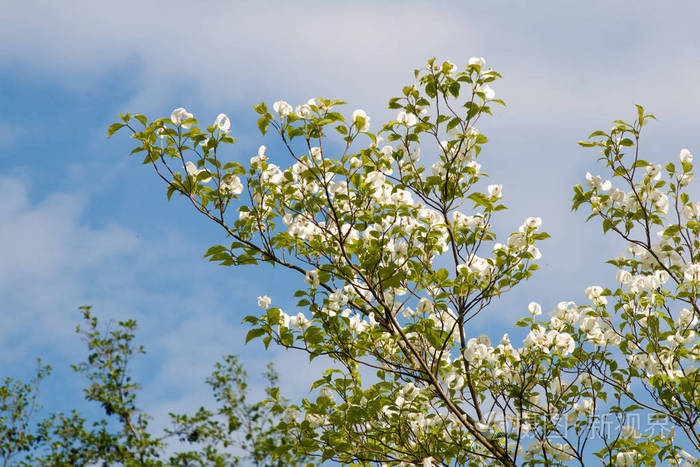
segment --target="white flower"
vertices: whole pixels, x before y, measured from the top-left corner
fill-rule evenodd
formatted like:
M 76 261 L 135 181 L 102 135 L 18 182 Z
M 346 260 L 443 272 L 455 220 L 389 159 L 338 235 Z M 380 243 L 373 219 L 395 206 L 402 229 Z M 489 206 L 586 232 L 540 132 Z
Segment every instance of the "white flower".
M 600 176 L 594 176 L 587 172 L 586 175 L 586 181 L 588 186 L 592 189 L 600 190 L 604 191 L 608 191 L 612 186 L 610 181 L 603 181 Z
M 508 246 L 515 248 L 523 248 L 526 246 L 527 242 L 526 236 L 522 233 L 512 233 L 509 237 L 507 242 Z
M 479 88 L 479 91 L 483 93 L 486 99 L 489 100 L 494 99 L 495 95 L 495 91 L 487 85 L 484 85 Z
M 356 109 L 352 115 L 353 121 L 360 130 L 361 132 L 365 132 L 369 131 L 370 125 L 370 118 L 363 109 Z M 362 125 L 360 128 L 360 124 Z
M 554 318 L 562 319 L 571 324 L 575 324 L 578 320 L 580 316 L 580 313 L 574 302 L 568 301 L 562 301 L 557 304 L 555 308 L 550 314 L 551 317 Z
M 679 156 L 679 159 L 681 163 L 692 163 L 693 159 L 693 156 L 688 149 L 681 149 Z
M 414 114 L 410 113 L 406 113 L 406 112 L 402 110 L 397 113 L 396 121 L 399 123 L 405 124 L 410 127 L 411 126 L 415 125 L 417 122 L 417 118 Z
M 665 284 L 670 278 L 670 275 L 664 270 L 658 270 L 654 273 L 654 277 L 659 281 L 659 285 L 653 288 L 658 288 L 661 284 Z
M 333 392 L 331 388 L 327 386 L 323 386 L 319 391 L 319 397 L 326 398 L 330 400 L 334 400 L 334 397 Z
M 591 286 L 585 289 L 585 296 L 596 304 L 606 304 L 607 300 L 602 294 L 604 290 L 601 286 Z
M 671 345 L 684 346 L 688 346 L 694 342 L 696 336 L 694 331 L 690 330 L 685 336 L 682 333 L 678 332 L 668 337 L 667 340 Z
M 489 431 L 490 428 L 488 424 L 480 422 L 476 422 L 475 425 L 475 426 L 479 431 L 484 432 L 484 433 Z
M 599 327 L 600 327 L 595 317 L 590 315 L 587 315 L 581 318 L 580 325 L 580 329 L 584 331 L 584 332 L 588 332 Z
M 309 327 L 311 323 L 305 316 L 301 311 L 296 316 L 290 317 L 290 325 L 297 328 L 302 331 Z
M 215 121 L 215 124 L 221 132 L 225 133 L 229 133 L 231 124 L 229 119 L 225 114 L 221 113 L 217 117 Z
M 171 116 L 171 120 L 173 124 L 177 125 L 181 125 L 185 129 L 189 129 L 192 123 L 182 124 L 183 121 L 194 118 L 192 114 L 186 111 L 186 109 L 181 107 L 182 108 L 177 108 L 172 111 Z
M 679 312 L 677 319 L 677 323 L 678 327 L 683 328 L 691 327 L 697 325 L 698 319 L 695 314 L 692 310 L 687 308 L 682 308 Z
M 523 342 L 526 347 L 535 347 L 548 352 L 548 350 L 546 347 L 546 338 L 545 329 L 540 326 L 535 326 L 529 333 L 526 337 Z
M 628 284 L 632 279 L 632 274 L 627 271 L 621 269 L 617 271 L 616 276 L 617 281 L 621 283 L 622 284 Z
M 314 429 L 324 425 L 328 422 L 325 415 L 310 414 L 306 414 L 306 419 L 309 423 L 311 428 Z
M 603 291 L 602 287 L 598 286 L 590 286 L 585 290 L 585 294 L 586 296 L 589 300 L 593 300 L 598 297 L 600 296 Z
M 426 298 L 421 298 L 417 305 L 416 310 L 418 313 L 423 313 L 428 314 L 433 313 L 434 309 L 433 302 Z
M 291 317 L 282 311 L 280 311 L 280 317 L 279 326 L 283 328 L 288 328 L 290 324 Z
M 392 155 L 394 150 L 392 146 L 390 145 L 386 145 L 382 147 L 380 151 L 385 157 L 388 157 Z
M 680 185 L 681 186 L 685 186 L 689 184 L 693 181 L 693 174 L 689 172 L 688 173 L 684 173 L 680 175 L 678 180 Z
M 619 451 L 616 456 L 616 467 L 627 467 L 633 465 L 634 461 L 635 453 L 631 451 Z
M 536 230 L 540 227 L 542 223 L 542 219 L 539 217 L 528 217 L 523 224 L 519 229 L 519 231 L 524 233 L 527 229 L 532 229 Z
M 220 186 L 220 190 L 222 194 L 229 196 L 230 195 L 236 195 L 241 194 L 244 188 L 238 176 L 233 175 L 229 174 L 224 177 Z
M 264 309 L 266 309 L 270 306 L 271 302 L 271 298 L 269 296 L 265 295 L 266 296 L 258 296 L 257 300 L 258 306 Z
M 450 61 L 447 61 L 443 62 L 443 68 L 445 68 L 447 74 L 451 74 L 455 71 L 456 67 L 456 65 Z
M 624 439 L 630 440 L 634 442 L 636 442 L 640 437 L 640 433 L 634 427 L 629 425 L 626 425 L 622 427 L 621 433 L 621 437 Z
M 540 315 L 542 312 L 541 306 L 538 303 L 534 302 L 530 302 L 528 306 L 528 310 L 533 317 Z
M 500 198 L 501 198 L 502 194 L 502 185 L 489 185 L 488 188 L 488 192 L 491 197 Z
M 700 281 L 700 264 L 690 263 L 692 264 L 687 264 L 682 267 L 684 275 L 684 279 L 689 282 L 696 282 Z
M 309 151 L 309 154 L 313 160 L 318 161 L 322 160 L 323 154 L 323 153 L 320 147 L 311 147 Z
M 500 243 L 495 243 L 492 248 L 493 253 L 494 252 L 499 252 L 497 251 L 501 250 L 504 252 L 508 251 L 507 250 L 507 246 Z
M 305 282 L 310 285 L 313 287 L 311 288 L 316 288 L 319 286 L 320 282 L 318 270 L 314 270 L 312 271 L 307 271 L 305 278 Z
M 292 113 L 293 110 L 291 105 L 289 104 L 285 101 L 278 101 L 273 104 L 273 107 L 274 111 L 278 113 L 280 117 L 285 117 Z
M 483 57 L 471 57 L 469 60 L 468 64 L 471 65 L 475 65 L 482 69 L 485 67 L 486 61 Z
M 261 163 L 267 160 L 267 156 L 265 155 L 266 147 L 263 145 L 261 145 L 258 150 L 257 155 L 251 158 L 250 161 L 251 165 L 255 165 L 256 164 Z
M 660 211 L 665 214 L 668 212 L 669 206 L 668 197 L 663 193 L 659 191 L 655 190 L 650 193 L 650 198 L 654 203 L 655 207 Z
M 683 207 L 682 213 L 685 218 L 689 220 L 693 220 L 700 215 L 700 203 L 690 203 Z
M 492 360 L 496 357 L 492 354 L 493 350 L 490 346 L 490 342 L 486 336 L 483 335 L 478 338 L 469 338 L 467 348 L 464 352 L 464 358 L 468 361 L 476 365 L 480 365 L 481 362 L 485 360 Z
M 560 331 L 564 324 L 559 317 L 551 317 L 550 322 L 550 327 L 555 330 Z M 556 337 L 556 333 L 551 336 Z
M 374 171 L 369 173 L 366 177 L 366 181 L 375 189 L 379 188 L 385 183 L 386 179 L 385 175 L 378 171 Z
M 562 355 L 566 355 L 573 352 L 576 344 L 572 336 L 567 333 L 558 333 L 554 338 L 554 345 L 561 351 Z
M 491 273 L 493 268 L 491 264 L 486 259 L 479 257 L 473 254 L 467 265 L 468 266 L 468 270 L 472 270 L 478 274 L 483 278 L 488 277 Z
M 541 253 L 539 249 L 533 245 L 530 245 L 527 250 L 532 256 L 532 259 L 536 260 L 541 258 L 542 257 Z
M 356 157 L 352 157 L 349 162 L 350 164 L 350 168 L 354 170 L 355 170 L 359 169 L 362 165 L 362 160 Z
M 205 173 L 209 174 L 209 171 L 205 169 L 198 169 L 196 165 L 192 161 L 187 161 L 185 165 L 187 173 L 194 178 L 197 179 L 197 176 L 201 173 Z M 212 178 L 211 176 L 200 181 L 203 183 L 208 183 Z
M 584 399 L 579 402 L 575 403 L 572 408 L 578 414 L 594 414 L 594 405 L 592 399 Z
M 621 190 L 620 190 L 616 188 L 610 193 L 610 199 L 614 202 L 623 202 L 625 198 L 625 193 Z
M 607 343 L 607 336 L 600 325 L 597 322 L 594 327 L 587 333 L 587 339 L 593 343 L 598 346 L 605 346 Z
M 651 165 L 646 167 L 646 172 L 650 179 L 655 180 L 655 181 L 660 179 L 661 177 L 661 166 L 659 165 Z
M 445 135 L 450 139 L 456 139 L 458 135 L 462 132 L 462 127 L 461 125 L 457 125 L 446 129 Z
M 299 411 L 293 407 L 289 407 L 285 412 L 284 417 L 283 417 L 285 422 L 288 423 L 296 423 L 299 415 Z
M 295 112 L 296 116 L 302 119 L 306 119 L 311 116 L 312 111 L 311 110 L 310 106 L 306 104 L 304 104 L 296 107 Z

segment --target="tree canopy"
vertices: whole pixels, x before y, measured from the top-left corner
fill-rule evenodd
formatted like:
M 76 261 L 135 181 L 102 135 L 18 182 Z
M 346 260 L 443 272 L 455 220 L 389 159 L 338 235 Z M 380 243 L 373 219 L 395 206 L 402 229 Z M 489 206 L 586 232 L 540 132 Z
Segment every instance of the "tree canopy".
M 346 465 L 588 465 L 595 459 L 606 465 L 695 464 L 698 451 L 698 321 L 697 290 L 700 280 L 700 205 L 687 193 L 693 177 L 693 156 L 684 148 L 676 160 L 660 166 L 646 160 L 638 148 L 643 128 L 654 117 L 637 105 L 634 122 L 616 121 L 609 131 L 594 131 L 580 146 L 595 149 L 606 176 L 586 174 L 585 184 L 574 186 L 572 208 L 590 211 L 589 219 L 601 222 L 603 232 L 626 240 L 628 253 L 608 261 L 616 268 L 616 287 L 582 284 L 588 303 L 561 302 L 545 315 L 534 301 L 515 324 L 526 338 L 518 344 L 504 331 L 498 343 L 472 330 L 498 299 L 537 271 L 538 243 L 548 238 L 538 217 L 527 217 L 501 238 L 492 225 L 504 206 L 501 185 L 488 183 L 482 170 L 488 138 L 477 129 L 495 108 L 503 106 L 492 87 L 501 76 L 477 56 L 464 67 L 431 59 L 387 106 L 397 112 L 395 119 L 377 126 L 362 108 L 345 113 L 342 100 L 315 98 L 295 107 L 284 101 L 256 105 L 259 131 L 277 133 L 287 153 L 270 155 L 263 145 L 247 164 L 227 159 L 225 148 L 234 143 L 229 117 L 221 113 L 206 127 L 184 108 L 176 108 L 169 117 L 150 120 L 144 115 L 123 114 L 107 133 L 128 131 L 136 143 L 133 149 L 164 183 L 168 198 L 178 194 L 188 199 L 195 210 L 222 228 L 224 240 L 207 251 L 206 257 L 225 266 L 283 267 L 298 275 L 296 312 L 285 312 L 268 296 L 257 297 L 261 312 L 246 317 L 247 338 L 325 359 L 329 366 L 320 379 L 309 382 L 310 396 L 291 403 L 281 397 L 277 378 L 269 372 L 268 399 L 252 405 L 245 400 L 245 374 L 234 357 L 226 357 L 208 381 L 222 408 L 173 417 L 172 436 L 194 448 L 168 458 L 172 465 L 228 465 L 238 460 L 229 448 L 237 443 L 232 437 L 243 429 L 246 461 L 262 465 L 318 464 L 330 460 Z M 115 433 L 105 421 L 88 426 L 78 414 L 58 416 L 40 425 L 37 435 L 14 429 L 12 442 L 0 445 L 5 456 L 40 445 L 46 462 L 159 464 L 165 438 L 149 435 L 146 417 L 137 409 L 126 363 L 138 351 L 131 344 L 135 323 L 127 321 L 106 335 L 87 309 L 89 360 L 74 367 L 92 382 L 85 395 L 118 420 L 122 430 Z M 31 388 L 6 381 L 4 394 L 21 394 L 20 421 L 33 400 Z M 668 430 L 642 429 L 639 419 L 666 424 Z M 0 431 L 14 428 L 0 417 Z

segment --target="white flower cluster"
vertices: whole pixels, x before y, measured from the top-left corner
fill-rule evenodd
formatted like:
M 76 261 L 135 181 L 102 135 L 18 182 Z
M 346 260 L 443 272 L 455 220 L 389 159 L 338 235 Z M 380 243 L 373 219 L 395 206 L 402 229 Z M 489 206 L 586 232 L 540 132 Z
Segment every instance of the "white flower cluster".
M 177 126 L 181 126 L 185 129 L 190 129 L 192 125 L 191 123 L 182 123 L 185 121 L 194 118 L 192 114 L 186 111 L 186 109 L 181 107 L 182 108 L 177 108 L 172 111 L 171 116 L 171 120 L 173 124 Z
M 202 173 L 206 174 L 211 175 L 209 171 L 204 168 L 199 170 L 196 165 L 192 161 L 187 161 L 185 165 L 186 170 L 187 174 L 197 179 L 199 174 Z M 206 184 L 212 180 L 211 176 L 208 177 L 203 179 L 202 178 L 201 182 Z
M 231 142 L 231 120 L 222 112 L 204 132 L 195 127 L 194 115 L 180 106 L 159 126 L 160 155 L 181 157 L 180 144 L 174 152 L 175 139 L 190 139 L 198 160 L 179 159 L 189 179 L 176 172 L 170 188 L 179 187 L 206 213 L 220 213 L 244 190 L 250 195 L 250 205 L 234 206 L 240 218 L 228 232 L 243 246 L 239 259 L 273 260 L 302 272 L 307 286 L 297 294 L 307 309 L 292 316 L 274 307 L 268 295 L 256 297 L 261 316 L 247 319 L 274 340 L 288 346 L 290 336 L 314 355 L 329 355 L 339 360 L 344 373 L 313 383 L 322 385 L 315 403 L 305 399 L 302 409 L 290 407 L 282 417 L 289 424 L 303 424 L 320 434 L 337 431 L 338 419 L 352 411 L 367 419 L 342 429 L 352 443 L 370 439 L 394 447 L 397 427 L 402 428 L 401 447 L 417 455 L 399 465 L 460 464 L 440 457 L 440 443 L 459 446 L 475 465 L 499 458 L 492 446 L 499 446 L 536 463 L 545 455 L 554 462 L 566 462 L 580 456 L 576 442 L 555 442 L 542 432 L 562 419 L 584 433 L 617 395 L 635 401 L 632 383 L 643 385 L 650 395 L 670 393 L 659 410 L 676 414 L 678 406 L 696 404 L 678 390 L 695 381 L 700 357 L 699 318 L 694 301 L 700 282 L 697 238 L 700 202 L 692 202 L 682 188 L 692 181 L 693 154 L 682 148 L 677 163 L 663 166 L 637 159 L 629 170 L 623 165 L 622 147 L 635 145 L 627 136 L 640 126 L 618 123 L 609 135 L 599 131 L 601 153 L 625 187 L 617 188 L 602 176 L 586 173 L 584 187 L 575 187 L 575 207 L 586 202 L 604 221 L 603 228 L 631 239 L 641 230 L 644 236 L 630 242 L 627 255 L 616 258 L 618 288 L 611 291 L 598 284 L 585 288 L 586 306 L 562 300 L 542 319 L 542 306 L 531 301 L 528 316 L 517 324 L 528 329 L 520 347 L 514 348 L 507 333 L 496 346 L 487 335 L 468 335 L 468 322 L 496 297 L 529 276 L 542 254 L 534 243 L 548 236 L 540 231 L 542 219 L 530 216 L 500 244 L 490 225 L 503 197 L 503 186 L 493 182 L 477 193 L 482 168 L 477 159 L 487 138 L 472 125 L 480 119 L 470 115 L 498 102 L 490 84 L 497 76 L 481 57 L 471 57 L 465 73 L 449 62 L 435 63 L 417 72 L 424 94 L 410 86 L 389 104 L 398 113 L 380 132 L 388 138 L 370 134 L 371 117 L 361 108 L 344 118 L 329 108 L 339 102 L 313 98 L 295 107 L 282 99 L 273 104 L 274 117 L 261 105 L 262 132 L 270 125 L 282 135 L 295 161 L 286 168 L 275 165 L 261 145 L 247 168 L 236 162 L 218 164 L 218 144 Z M 623 426 L 610 454 L 616 466 L 641 463 L 640 433 L 631 426 Z M 453 109 L 467 109 L 468 118 L 453 118 L 428 104 L 436 93 Z M 377 370 L 378 383 L 367 390 L 354 371 L 363 363 Z M 321 137 L 333 127 L 348 146 L 338 152 Z M 436 137 L 430 156 L 431 162 L 421 166 L 421 147 L 427 136 Z M 468 105 L 451 107 L 450 100 L 466 88 Z M 355 139 L 372 139 L 367 147 L 351 152 Z M 474 212 L 461 211 L 464 200 L 474 201 Z M 152 131 L 143 145 L 152 144 Z
M 548 331 L 542 326 L 537 325 L 531 329 L 523 342 L 525 346 L 531 349 L 536 349 L 545 353 L 553 352 L 565 356 L 574 351 L 576 344 L 572 336 L 565 332 L 560 332 L 554 329 Z
M 280 310 L 280 317 L 279 328 L 295 328 L 302 332 L 311 326 L 311 321 L 301 312 L 294 316 L 290 316 Z
M 556 461 L 565 462 L 572 460 L 574 457 L 574 453 L 572 449 L 568 444 L 562 443 L 552 443 L 548 441 L 533 441 L 528 446 L 523 454 L 523 459 L 527 460 L 531 460 L 535 459 L 541 455 L 543 450 Z

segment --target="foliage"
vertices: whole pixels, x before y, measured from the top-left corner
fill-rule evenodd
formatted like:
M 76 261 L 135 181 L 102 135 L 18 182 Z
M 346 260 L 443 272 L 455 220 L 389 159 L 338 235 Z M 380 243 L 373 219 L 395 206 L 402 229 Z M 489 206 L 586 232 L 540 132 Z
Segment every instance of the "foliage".
M 414 73 L 415 81 L 388 103 L 398 114 L 372 134 L 370 117 L 362 108 L 344 116 L 340 100 L 316 98 L 294 108 L 285 101 L 256 105 L 259 131 L 278 134 L 290 165 L 281 169 L 282 154 L 272 159 L 263 145 L 246 165 L 222 158 L 223 147 L 234 143 L 228 116 L 221 114 L 205 128 L 184 108 L 175 109 L 170 117 L 149 121 L 146 116 L 125 114 L 109 128 L 109 135 L 126 128 L 137 143 L 131 154 L 140 154 L 166 185 L 166 195 L 182 194 L 198 212 L 223 228 L 228 244 L 212 246 L 204 256 L 225 266 L 272 264 L 298 274 L 298 313 L 285 314 L 268 295 L 257 297 L 261 312 L 243 319 L 250 327 L 247 337 L 325 359 L 328 368 L 320 379 L 309 382 L 310 396 L 291 406 L 279 397 L 278 379 L 269 374 L 268 400 L 250 405 L 245 399 L 245 373 L 231 356 L 218 365 L 208 381 L 221 408 L 214 412 L 203 409 L 193 415 L 175 415 L 169 435 L 194 446 L 166 461 L 175 465 L 222 465 L 239 462 L 230 449 L 239 430 L 245 434 L 239 444 L 254 464 L 285 465 L 333 460 L 344 465 L 586 465 L 596 458 L 604 465 L 698 464 L 699 376 L 695 364 L 700 357 L 697 296 L 700 279 L 700 202 L 693 202 L 688 189 L 693 177 L 692 154 L 683 148 L 677 162 L 659 166 L 640 157 L 640 134 L 652 117 L 638 106 L 635 122 L 616 121 L 611 131 L 595 131 L 581 146 L 597 149 L 616 186 L 604 177 L 587 174 L 585 185 L 574 186 L 573 208 L 590 210 L 589 219 L 601 220 L 603 234 L 612 234 L 628 242 L 627 254 L 608 261 L 617 268 L 618 287 L 587 286 L 585 305 L 563 300 L 545 316 L 535 301 L 516 325 L 526 337 L 515 347 L 506 332 L 496 345 L 486 335 L 475 335 L 473 324 L 491 311 L 493 302 L 533 274 L 541 255 L 536 243 L 547 238 L 538 217 L 527 217 L 510 235 L 498 236 L 493 221 L 504 208 L 501 184 L 486 185 L 480 162 L 487 139 L 476 127 L 500 102 L 491 86 L 500 76 L 476 56 L 460 71 L 453 63 L 432 61 Z M 40 424 L 36 433 L 0 445 L 10 455 L 52 442 L 49 455 L 78 457 L 33 457 L 44 462 L 157 464 L 165 439 L 148 435 L 148 420 L 138 408 L 127 364 L 140 349 L 132 347 L 133 322 L 120 323 L 120 330 L 104 334 L 87 309 L 89 360 L 75 368 L 92 381 L 85 398 L 99 402 L 120 428 L 115 432 L 105 420 L 88 428 L 78 415 L 56 417 Z M 6 380 L 6 412 L 0 429 L 25 433 L 35 391 Z M 667 430 L 642 429 L 637 420 L 648 415 L 648 426 L 666 423 Z
M 119 322 L 116 328 L 100 329 L 96 318 L 89 307 L 82 307 L 86 328 L 77 330 L 84 338 L 89 351 L 88 360 L 72 367 L 75 371 L 84 375 L 91 383 L 85 390 L 85 399 L 99 403 L 107 418 L 90 422 L 76 410 L 69 414 L 55 413 L 33 425 L 31 419 L 37 408 L 36 402 L 39 383 L 51 369 L 40 365 L 30 385 L 6 378 L 0 388 L 0 457 L 7 466 L 14 457 L 16 465 L 128 465 L 149 466 L 168 465 L 185 466 L 258 465 L 280 465 L 303 464 L 303 458 L 294 456 L 286 444 L 287 437 L 278 427 L 279 416 L 285 411 L 287 404 L 275 388 L 278 377 L 271 364 L 265 373 L 268 399 L 251 404 L 247 398 L 247 375 L 235 356 L 227 356 L 217 364 L 207 384 L 211 387 L 218 405 L 215 412 L 201 407 L 194 415 L 171 414 L 172 426 L 164 435 L 156 436 L 149 430 L 149 416 L 135 404 L 139 385 L 133 382 L 130 369 L 133 355 L 145 353 L 143 347 L 133 345 L 137 323 L 131 320 Z
M 30 451 L 35 448 L 41 439 L 38 435 L 32 432 L 28 422 L 39 407 L 37 400 L 40 381 L 49 374 L 52 369 L 48 366 L 42 366 L 38 360 L 36 374 L 30 383 L 24 383 L 9 377 L 3 379 L 0 388 L 0 456 L 4 466 L 9 465 L 10 460 L 17 456 Z
M 263 145 L 247 166 L 221 159 L 221 147 L 234 142 L 224 113 L 205 129 L 184 108 L 176 109 L 170 117 L 149 121 L 142 115 L 125 115 L 109 132 L 128 126 L 144 159 L 166 183 L 168 197 L 177 192 L 189 199 L 195 209 L 222 227 L 233 243 L 211 247 L 205 256 L 226 266 L 271 263 L 297 272 L 306 284 L 294 293 L 304 311 L 290 317 L 266 296 L 258 298 L 263 313 L 245 318 L 251 327 L 247 336 L 333 360 L 325 376 L 309 385 L 319 394 L 291 408 L 282 426 L 296 435 L 296 451 L 347 464 L 431 465 L 558 464 L 575 460 L 582 465 L 594 454 L 604 463 L 619 465 L 673 463 L 694 459 L 681 446 L 697 449 L 698 387 L 694 361 L 698 359 L 696 289 L 700 274 L 698 247 L 700 204 L 693 204 L 685 190 L 692 177 L 692 155 L 684 149 L 680 165 L 666 165 L 668 182 L 662 180 L 663 169 L 637 157 L 640 131 L 650 117 L 639 106 L 636 123 L 617 122 L 611 133 L 595 132 L 584 146 L 601 148 L 602 160 L 623 185 L 611 191 L 611 182 L 587 174 L 587 188 L 575 186 L 574 210 L 586 204 L 604 228 L 631 242 L 630 256 L 613 259 L 621 286 L 614 291 L 596 285 L 585 289 L 590 305 L 563 301 L 543 320 L 539 303 L 529 304 L 531 316 L 517 321 L 528 333 L 521 347 L 514 347 L 506 333 L 495 347 L 486 335 L 473 336 L 470 325 L 495 299 L 532 275 L 540 255 L 536 242 L 546 238 L 539 218 L 530 217 L 499 243 L 491 221 L 504 208 L 501 185 L 483 186 L 480 157 L 487 139 L 475 126 L 498 103 L 490 84 L 501 77 L 480 58 L 472 58 L 461 72 L 452 63 L 431 61 L 413 74 L 417 81 L 388 102 L 398 115 L 372 134 L 369 115 L 359 108 L 348 119 L 338 110 L 343 101 L 316 98 L 294 108 L 285 101 L 274 102 L 272 113 L 263 102 L 256 107 L 259 131 L 278 133 L 292 165 L 283 170 L 269 158 Z M 627 421 L 641 413 L 667 419 L 680 432 L 642 434 Z M 361 367 L 375 372 L 375 377 L 363 382 Z M 601 420 L 613 422 L 611 430 L 601 428 Z M 600 442 L 588 442 L 597 433 Z

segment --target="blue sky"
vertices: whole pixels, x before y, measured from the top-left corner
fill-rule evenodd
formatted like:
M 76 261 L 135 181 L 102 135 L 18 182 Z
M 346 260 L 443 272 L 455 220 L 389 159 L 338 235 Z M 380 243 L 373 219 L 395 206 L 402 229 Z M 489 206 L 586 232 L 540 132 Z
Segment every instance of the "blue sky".
M 138 160 L 127 156 L 131 143 L 124 134 L 107 140 L 106 129 L 119 112 L 145 113 L 151 117 L 168 116 L 173 108 L 184 106 L 203 122 L 211 122 L 220 111 L 229 115 L 237 142 L 229 157 L 246 162 L 262 143 L 275 150 L 275 139 L 258 135 L 252 105 L 284 99 L 295 105 L 318 95 L 348 100 L 347 112 L 363 107 L 376 125 L 394 116 L 385 103 L 412 79 L 412 70 L 433 56 L 463 65 L 472 56 L 481 56 L 505 78 L 492 86 L 508 106 L 481 127 L 491 140 L 480 160 L 493 183 L 504 184 L 504 200 L 509 207 L 498 228 L 513 231 L 526 216 L 540 216 L 552 238 L 542 245 L 541 272 L 483 314 L 474 331 L 501 334 L 526 312 L 527 303 L 536 299 L 548 310 L 561 300 L 581 300 L 588 284 L 613 284 L 614 271 L 602 262 L 624 250 L 614 238 L 602 238 L 598 224 L 585 224 L 583 213 L 570 213 L 571 185 L 582 182 L 586 171 L 600 173 L 593 156 L 575 144 L 592 130 L 608 127 L 612 119 L 633 119 L 633 104 L 641 104 L 658 117 L 641 143 L 646 158 L 657 163 L 675 157 L 683 146 L 699 153 L 700 43 L 696 31 L 700 5 L 694 2 L 604 1 L 576 2 L 258 2 L 6 1 L 0 19 L 0 181 L 0 376 L 28 377 L 38 355 L 56 368 L 44 394 L 47 405 L 65 408 L 80 401 L 81 379 L 72 375 L 67 366 L 83 357 L 83 346 L 73 333 L 80 305 L 92 304 L 99 316 L 137 319 L 148 355 L 136 368 L 144 385 L 144 405 L 162 423 L 167 411 L 192 410 L 208 400 L 204 379 L 221 354 L 238 353 L 253 375 L 275 359 L 289 394 L 303 394 L 309 377 L 305 357 L 243 344 L 242 316 L 256 312 L 256 296 L 268 293 L 278 305 L 291 306 L 292 277 L 269 269 L 223 269 L 200 259 L 207 248 L 226 239 L 180 200 L 167 201 L 157 178 Z

